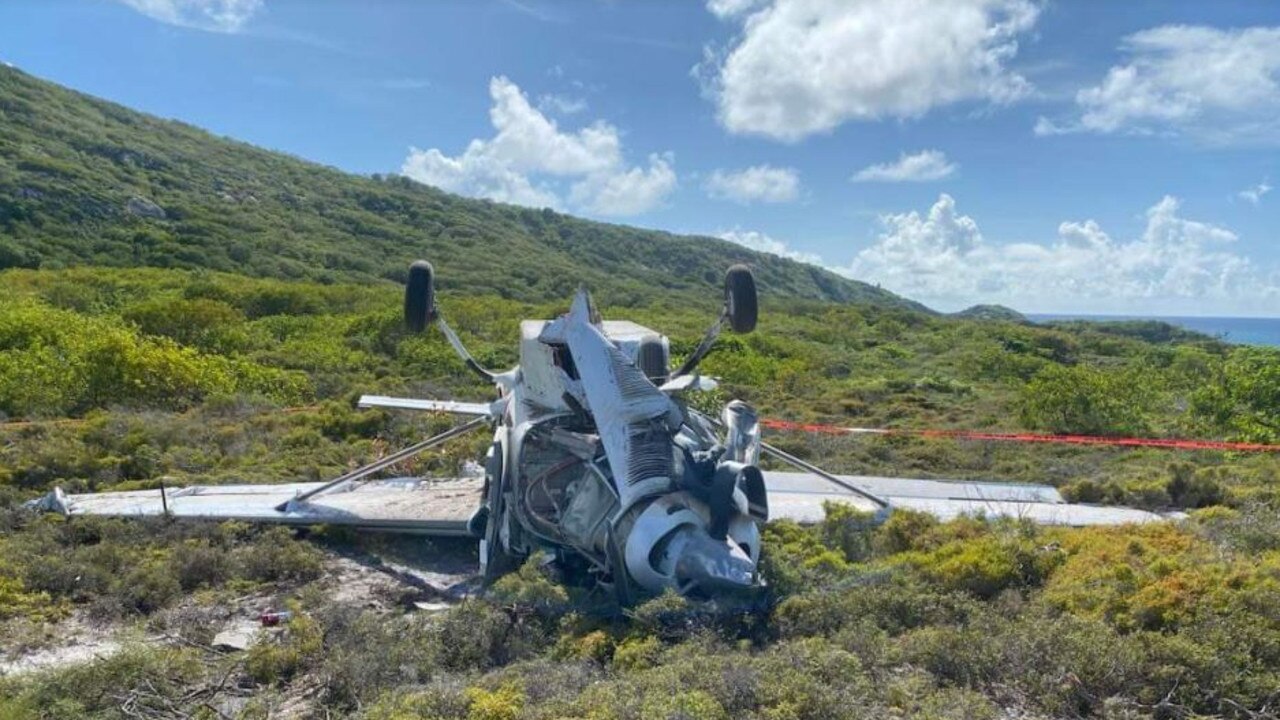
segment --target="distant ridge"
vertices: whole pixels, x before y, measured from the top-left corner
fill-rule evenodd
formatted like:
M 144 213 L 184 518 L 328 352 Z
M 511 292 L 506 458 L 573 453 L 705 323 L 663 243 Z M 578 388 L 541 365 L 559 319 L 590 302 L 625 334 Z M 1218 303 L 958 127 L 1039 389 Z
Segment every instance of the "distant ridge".
M 436 264 L 443 287 L 465 292 L 490 293 L 526 301 L 561 299 L 583 282 L 612 303 L 635 304 L 673 293 L 709 296 L 731 263 L 748 263 L 754 268 L 763 291 L 777 296 L 927 310 L 920 304 L 814 266 L 753 251 L 717 238 L 684 236 L 578 219 L 564 214 L 460 197 L 399 177 L 359 176 L 216 136 L 183 123 L 164 120 L 57 86 L 12 68 L 0 67 L 0 240 L 0 267 L 145 266 L 216 270 L 254 276 L 337 281 L 401 280 L 409 261 L 424 256 Z
M 953 317 L 980 320 L 997 321 L 1003 321 L 1023 323 L 1029 322 L 1027 317 L 1017 311 L 1002 305 L 994 304 L 979 304 L 951 314 Z

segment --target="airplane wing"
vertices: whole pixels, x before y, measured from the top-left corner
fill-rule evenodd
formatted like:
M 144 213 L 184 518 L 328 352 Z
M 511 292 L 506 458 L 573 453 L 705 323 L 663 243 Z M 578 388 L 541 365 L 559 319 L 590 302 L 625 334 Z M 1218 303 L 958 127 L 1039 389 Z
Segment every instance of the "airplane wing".
M 68 515 L 96 515 L 122 517 L 169 517 L 210 520 L 238 520 L 255 523 L 301 526 L 324 524 L 349 526 L 360 529 L 437 536 L 468 536 L 467 521 L 479 505 L 484 480 L 477 478 L 434 479 L 400 478 L 367 482 L 293 503 L 288 502 L 307 492 L 321 487 L 324 483 L 300 483 L 265 485 L 221 485 L 92 494 L 63 494 L 59 489 L 32 503 L 37 508 Z
M 312 497 L 302 502 L 288 502 L 324 484 L 227 485 L 69 495 L 56 490 L 32 504 L 38 508 L 67 515 L 97 515 L 123 517 L 165 516 L 211 520 L 238 520 L 256 523 L 300 526 L 330 524 L 369 530 L 437 536 L 468 536 L 467 521 L 481 502 L 483 479 L 473 477 L 444 479 L 400 478 L 363 482 Z M 1041 485 L 856 476 L 838 476 L 889 502 L 890 507 L 916 510 L 946 520 L 965 515 L 1024 518 L 1040 524 L 1078 526 L 1155 522 L 1185 517 L 1180 513 L 1157 513 L 1129 508 L 1066 503 L 1055 489 Z M 765 471 L 771 518 L 815 524 L 824 518 L 824 501 L 847 502 L 869 513 L 880 509 L 868 500 L 831 485 L 815 474 Z
M 1042 485 L 948 480 L 932 480 L 867 476 L 836 476 L 886 501 L 890 507 L 924 512 L 945 521 L 962 516 L 1010 517 L 1027 519 L 1039 524 L 1071 526 L 1115 525 L 1173 520 L 1185 517 L 1184 513 L 1158 513 L 1123 507 L 1067 503 L 1054 488 Z M 768 488 L 770 519 L 787 518 L 803 523 L 819 522 L 824 516 L 822 505 L 827 501 L 846 502 L 871 513 L 878 509 L 866 499 L 836 487 L 814 473 L 764 471 L 765 483 Z

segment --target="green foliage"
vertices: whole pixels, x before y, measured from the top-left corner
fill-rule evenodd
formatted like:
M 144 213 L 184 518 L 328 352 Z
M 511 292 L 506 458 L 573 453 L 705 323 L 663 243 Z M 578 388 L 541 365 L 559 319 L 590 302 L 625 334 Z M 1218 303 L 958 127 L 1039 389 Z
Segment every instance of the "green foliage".
M 290 608 L 295 612 L 281 633 L 256 643 L 249 649 L 245 662 L 245 670 L 252 679 L 263 684 L 275 684 L 287 681 L 308 666 L 319 662 L 323 644 L 323 631 L 317 620 L 299 612 L 296 605 Z
M 232 554 L 232 562 L 239 566 L 244 577 L 258 582 L 274 582 L 284 580 L 306 581 L 317 578 L 322 570 L 321 555 L 313 546 L 295 541 L 290 530 L 280 527 L 271 527 L 263 530 L 257 543 L 236 548 Z
M 1241 347 L 1233 350 L 1222 367 L 1218 381 L 1207 385 L 1197 391 L 1193 399 L 1199 413 L 1213 420 L 1216 424 L 1230 429 L 1240 438 L 1256 442 L 1271 443 L 1280 442 L 1280 350 L 1275 348 L 1253 347 Z
M 282 403 L 297 403 L 309 395 L 306 379 L 295 373 L 284 372 L 217 355 L 205 355 L 165 338 L 147 338 L 123 323 L 56 309 L 38 302 L 7 303 L 0 310 L 0 413 L 15 416 L 67 415 L 111 404 L 184 409 L 212 396 L 255 392 Z
M 525 695 L 521 688 L 513 684 L 508 684 L 491 691 L 476 687 L 467 689 L 466 695 L 469 705 L 467 713 L 467 720 L 516 720 L 525 702 Z
M 127 717 L 119 708 L 129 699 L 138 714 L 157 715 L 170 711 L 191 686 L 206 680 L 206 669 L 197 653 L 189 648 L 131 646 L 119 653 L 87 663 L 69 666 L 56 672 L 41 674 L 16 687 L 0 688 L 0 713 L 18 707 L 37 708 L 36 714 L 16 717 L 31 718 L 118 718 Z
M 929 552 L 905 553 L 900 560 L 911 565 L 933 582 L 947 589 L 968 592 L 982 598 L 990 598 L 1007 589 L 1039 587 L 1063 559 L 1057 549 L 1038 547 L 1033 540 L 1010 533 L 994 533 L 977 538 L 953 541 Z
M 547 558 L 541 553 L 534 553 L 525 562 L 517 572 L 509 574 L 499 579 L 491 589 L 490 596 L 497 602 L 514 605 L 548 615 L 561 615 L 569 605 L 569 597 L 564 587 L 551 581 L 542 570 Z
M 55 516 L 26 517 L 15 529 L 0 540 L 0 618 L 19 617 L 31 620 L 59 619 L 74 605 L 88 605 L 103 616 L 151 614 L 172 604 L 185 591 L 222 588 L 232 583 L 305 582 L 320 575 L 320 553 L 316 548 L 297 540 L 285 529 L 252 530 L 229 523 L 217 527 L 85 517 L 69 521 Z
M 1097 434 L 1135 434 L 1147 431 L 1150 424 L 1148 418 L 1154 399 L 1149 373 L 1137 368 L 1126 372 L 1109 371 L 1081 365 L 1071 366 L 1049 365 L 1035 375 L 1023 390 L 1021 410 L 1023 421 L 1030 427 L 1058 433 Z

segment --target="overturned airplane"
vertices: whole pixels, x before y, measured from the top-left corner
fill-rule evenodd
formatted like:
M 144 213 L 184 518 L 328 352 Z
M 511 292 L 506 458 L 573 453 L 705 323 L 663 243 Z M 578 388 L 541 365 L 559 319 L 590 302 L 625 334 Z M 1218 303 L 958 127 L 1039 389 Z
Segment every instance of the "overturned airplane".
M 547 551 L 566 569 L 613 591 L 623 604 L 672 588 L 695 599 L 751 594 L 763 586 L 759 571 L 760 529 L 772 517 L 812 523 L 822 519 L 824 501 L 841 501 L 881 517 L 900 507 L 948 519 L 961 515 L 1011 516 L 1049 524 L 1080 525 L 1154 522 L 1169 517 L 1135 509 L 1069 504 L 1048 486 L 834 475 L 762 441 L 755 410 L 741 401 L 729 402 L 718 417 L 699 412 L 684 401 L 686 394 L 716 386 L 696 371 L 723 329 L 746 334 L 756 326 L 758 304 L 754 277 L 745 266 L 727 271 L 723 309 L 690 356 L 673 372 L 667 337 L 632 322 L 602 320 L 585 289 L 578 292 L 568 313 L 552 321 L 526 320 L 520 326 L 519 366 L 500 374 L 484 368 L 473 358 L 436 308 L 433 266 L 422 260 L 411 266 L 404 304 L 406 324 L 417 333 L 436 326 L 469 368 L 497 388 L 498 400 L 483 403 L 363 396 L 359 406 L 454 413 L 471 420 L 326 483 L 207 486 L 69 496 L 56 489 L 36 504 L 67 515 L 161 516 L 293 525 L 337 524 L 378 531 L 478 537 L 485 578 L 494 579 L 536 551 Z M 369 479 L 384 469 L 469 431 L 491 428 L 493 442 L 472 477 Z M 793 468 L 793 473 L 760 469 L 761 454 Z

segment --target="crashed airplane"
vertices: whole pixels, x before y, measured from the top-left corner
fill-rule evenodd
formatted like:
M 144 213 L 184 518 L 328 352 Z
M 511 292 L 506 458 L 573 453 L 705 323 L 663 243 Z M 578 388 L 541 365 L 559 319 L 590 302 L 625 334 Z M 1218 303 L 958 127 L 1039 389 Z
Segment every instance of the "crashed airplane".
M 537 551 L 548 551 L 565 571 L 612 591 L 625 604 L 670 588 L 695 599 L 751 594 L 760 589 L 761 526 L 773 517 L 808 523 L 822 520 L 824 501 L 840 501 L 881 518 L 896 509 L 911 509 L 946 519 L 962 515 L 1010 516 L 1047 524 L 1080 525 L 1139 523 L 1164 520 L 1171 516 L 1124 508 L 1069 504 L 1049 486 L 834 475 L 763 441 L 755 410 L 741 401 L 730 402 L 717 417 L 700 412 L 684 401 L 688 394 L 716 386 L 696 370 L 724 329 L 747 334 L 756 326 L 758 304 L 754 277 L 746 267 L 734 266 L 726 275 L 723 309 L 690 356 L 672 371 L 667 337 L 632 322 L 602 320 L 586 290 L 578 291 L 567 314 L 551 321 L 527 320 L 520 325 L 519 366 L 503 373 L 486 370 L 473 358 L 436 308 L 433 266 L 422 260 L 411 266 L 404 302 L 406 324 L 417 333 L 436 326 L 470 370 L 497 388 L 497 400 L 487 403 L 363 396 L 359 406 L 452 413 L 470 420 L 326 483 L 200 486 L 71 496 L 56 490 L 36 503 L 44 509 L 69 515 L 158 516 L 293 525 L 335 524 L 380 531 L 478 538 L 485 577 L 492 580 Z M 470 477 L 372 479 L 377 473 L 466 432 L 491 429 L 493 442 Z M 761 469 L 761 455 L 794 469 L 790 473 Z

